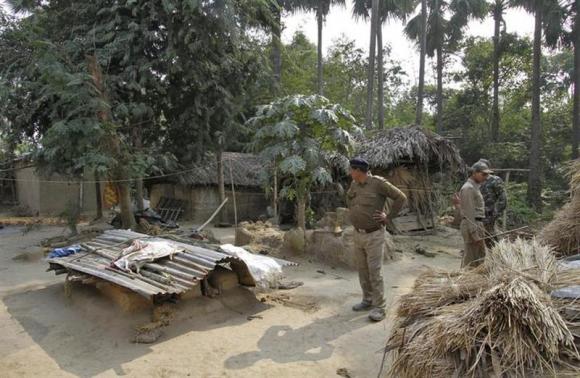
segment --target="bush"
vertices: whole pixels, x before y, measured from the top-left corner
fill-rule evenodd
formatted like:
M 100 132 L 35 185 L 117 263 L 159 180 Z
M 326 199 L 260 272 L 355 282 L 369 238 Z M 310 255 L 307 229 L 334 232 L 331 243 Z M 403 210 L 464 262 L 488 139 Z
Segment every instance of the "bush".
M 539 220 L 540 219 L 540 215 L 528 205 L 526 197 L 527 193 L 527 183 L 509 183 L 506 189 L 508 198 L 507 219 L 508 227 L 517 227 L 530 224 Z

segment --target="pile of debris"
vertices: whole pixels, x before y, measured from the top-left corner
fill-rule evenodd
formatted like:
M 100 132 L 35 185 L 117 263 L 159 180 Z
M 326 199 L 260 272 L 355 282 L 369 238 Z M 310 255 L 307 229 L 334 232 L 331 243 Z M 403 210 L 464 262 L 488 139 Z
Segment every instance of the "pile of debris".
M 557 371 L 572 369 L 580 360 L 573 332 L 574 319 L 565 309 L 571 303 L 552 298 L 551 294 L 561 288 L 580 284 L 580 268 L 563 270 L 562 266 L 555 258 L 552 250 L 535 240 L 519 240 L 513 241 L 501 241 L 486 257 L 485 263 L 476 269 L 455 272 L 429 271 L 418 278 L 412 292 L 401 298 L 394 330 L 387 343 L 386 351 L 390 351 L 392 356 L 391 375 L 401 377 L 423 377 L 427 373 L 433 376 L 534 376 L 555 375 Z
M 544 242 L 553 247 L 558 255 L 563 256 L 568 256 L 576 254 L 580 254 L 580 158 L 570 163 L 568 171 L 568 175 L 570 179 L 571 200 L 556 214 L 552 222 L 547 225 L 541 232 L 540 237 Z
M 256 221 L 258 222 L 241 222 L 236 230 L 235 243 L 238 246 L 245 246 L 250 250 L 256 253 L 266 254 L 268 255 L 272 254 L 276 251 L 280 250 L 284 243 L 284 232 L 269 222 Z
M 248 286 L 257 286 L 262 288 L 275 287 L 281 276 L 281 268 L 287 266 L 296 264 L 280 259 L 252 254 L 240 248 L 229 245 L 216 246 L 170 235 L 163 237 L 156 237 L 125 230 L 108 230 L 93 239 L 81 244 L 53 250 L 47 258 L 49 269 L 58 274 L 67 274 L 72 279 L 88 283 L 87 278 L 95 278 L 106 281 L 133 291 L 156 303 L 175 300 L 201 284 L 202 292 L 207 288 L 209 275 L 216 269 L 226 269 L 236 273 L 240 284 Z

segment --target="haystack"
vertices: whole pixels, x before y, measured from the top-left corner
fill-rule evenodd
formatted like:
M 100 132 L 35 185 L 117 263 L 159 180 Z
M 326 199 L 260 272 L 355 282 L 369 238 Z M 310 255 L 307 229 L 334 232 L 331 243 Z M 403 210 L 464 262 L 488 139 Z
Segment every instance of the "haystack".
M 418 279 L 412 292 L 402 297 L 397 314 L 397 325 L 387 344 L 387 350 L 391 350 L 394 358 L 390 375 L 400 377 L 449 376 L 466 376 L 481 377 L 490 375 L 514 377 L 555 375 L 559 369 L 573 368 L 572 363 L 580 360 L 569 324 L 562 316 L 560 307 L 550 297 L 551 290 L 574 281 L 580 283 L 580 275 L 560 277 L 553 251 L 536 240 L 529 241 L 518 240 L 514 242 L 501 241 L 490 253 L 484 265 L 476 269 L 450 273 L 429 271 Z M 563 283 L 562 277 L 569 282 Z
M 547 244 L 553 247 L 559 256 L 568 256 L 580 253 L 580 158 L 569 164 L 568 171 L 568 175 L 570 179 L 571 200 L 561 209 L 556 214 L 553 220 L 544 228 L 540 234 L 540 238 Z
M 358 140 L 358 149 L 357 154 L 368 160 L 374 173 L 385 177 L 404 192 L 408 199 L 409 210 L 417 215 L 418 223 L 425 224 L 427 220 L 432 220 L 438 211 L 437 206 L 438 201 L 433 190 L 432 179 L 434 174 L 441 173 L 450 176 L 464 169 L 464 163 L 455 145 L 447 139 L 419 126 L 410 126 L 378 131 Z

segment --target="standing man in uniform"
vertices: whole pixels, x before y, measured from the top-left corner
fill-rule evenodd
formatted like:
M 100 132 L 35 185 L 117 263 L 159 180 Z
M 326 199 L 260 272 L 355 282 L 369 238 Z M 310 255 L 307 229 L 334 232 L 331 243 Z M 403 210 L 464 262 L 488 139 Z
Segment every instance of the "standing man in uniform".
M 363 292 L 362 302 L 353 306 L 353 311 L 365 311 L 370 310 L 369 318 L 374 321 L 384 320 L 386 303 L 384 295 L 383 268 L 383 260 L 385 244 L 385 224 L 396 216 L 406 201 L 405 194 L 382 177 L 372 175 L 369 171 L 369 164 L 365 159 L 355 158 L 350 161 L 350 174 L 353 180 L 347 195 L 347 205 L 350 211 L 350 219 L 355 229 L 354 236 L 354 251 L 358 267 L 360 284 Z M 387 197 L 393 200 L 388 216 L 384 211 Z
M 487 165 L 479 161 L 470 168 L 471 175 L 462 187 L 459 193 L 459 203 L 462 219 L 460 228 L 464 242 L 464 251 L 462 267 L 476 266 L 483 262 L 486 252 L 486 248 L 484 240 L 486 233 L 483 225 L 484 217 L 484 202 L 483 197 L 480 191 L 480 185 L 483 184 L 491 172 Z
M 490 174 L 485 182 L 481 185 L 480 190 L 484 199 L 485 213 L 484 226 L 488 236 L 497 234 L 495 226 L 496 220 L 500 218 L 507 206 L 507 198 L 503 181 L 500 177 Z M 486 241 L 486 245 L 488 249 L 493 247 L 498 240 L 495 238 L 488 238 Z M 479 162 L 483 162 L 485 164 L 491 169 L 490 161 L 485 159 L 480 159 Z

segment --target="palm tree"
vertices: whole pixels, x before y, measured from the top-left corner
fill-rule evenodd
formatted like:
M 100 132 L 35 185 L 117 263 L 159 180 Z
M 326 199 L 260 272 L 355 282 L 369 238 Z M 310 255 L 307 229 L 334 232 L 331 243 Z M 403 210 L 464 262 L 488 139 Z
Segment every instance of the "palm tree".
M 384 128 L 384 73 L 383 50 L 382 25 L 390 19 L 400 19 L 404 21 L 407 16 L 411 14 L 415 6 L 416 0 L 404 0 L 400 1 L 394 0 L 379 0 L 375 6 L 379 16 L 374 28 L 371 26 L 371 42 L 373 38 L 372 34 L 375 33 L 375 37 L 377 52 L 377 67 L 378 97 L 379 111 L 378 120 L 379 128 Z M 356 17 L 366 19 L 371 18 L 372 25 L 372 13 L 374 2 L 371 0 L 355 0 L 353 8 L 353 13 Z M 367 119 L 372 119 L 372 103 L 373 87 L 372 82 L 374 79 L 374 52 L 372 55 L 372 68 L 371 65 L 371 55 L 369 55 L 369 89 L 370 96 L 367 100 L 367 112 L 369 109 L 368 105 L 370 105 L 370 114 L 367 114 Z
M 426 42 L 427 36 L 426 32 L 427 26 L 427 0 L 421 0 L 420 27 L 420 55 L 419 78 L 417 94 L 417 99 L 416 114 L 415 123 L 420 126 L 422 125 L 423 106 L 424 90 L 425 68 L 426 52 Z
M 437 80 L 437 91 L 436 96 L 437 110 L 436 128 L 438 133 L 442 132 L 443 98 L 443 79 L 444 57 L 445 53 L 453 50 L 457 45 L 462 36 L 463 29 L 467 24 L 471 18 L 483 18 L 486 12 L 487 7 L 484 0 L 429 0 L 427 21 L 425 29 L 422 27 L 421 18 L 421 13 L 410 20 L 405 29 L 405 33 L 412 39 L 420 43 L 422 35 L 422 28 L 426 33 L 426 54 L 431 57 L 436 56 Z
M 508 4 L 506 0 L 495 0 L 491 7 L 491 11 L 494 21 L 493 52 L 493 93 L 492 116 L 491 138 L 493 142 L 497 142 L 499 139 L 500 120 L 499 105 L 499 64 L 501 51 L 500 50 L 500 28 L 503 23 L 505 33 L 505 21 L 503 16 Z
M 273 21 L 271 28 L 271 56 L 274 79 L 272 85 L 273 94 L 278 95 L 281 78 L 282 66 L 281 52 L 282 46 L 281 38 L 282 26 L 282 12 L 294 12 L 298 10 L 305 10 L 309 9 L 309 0 L 277 0 L 270 3 L 271 4 L 270 9 Z
M 532 115 L 531 126 L 529 167 L 530 171 L 528 181 L 527 201 L 539 213 L 542 209 L 542 202 L 541 198 L 542 184 L 542 168 L 541 159 L 542 141 L 540 97 L 541 86 L 542 30 L 546 29 L 546 41 L 548 45 L 554 45 L 561 36 L 561 23 L 563 19 L 563 10 L 558 3 L 558 0 L 513 0 L 514 5 L 521 7 L 534 15 L 533 69 L 532 78 Z
M 295 9 L 300 9 L 306 11 L 311 11 L 315 12 L 317 21 L 317 94 L 323 95 L 323 68 L 322 45 L 322 35 L 324 23 L 332 5 L 344 5 L 346 0 L 286 0 L 292 3 L 291 7 Z

